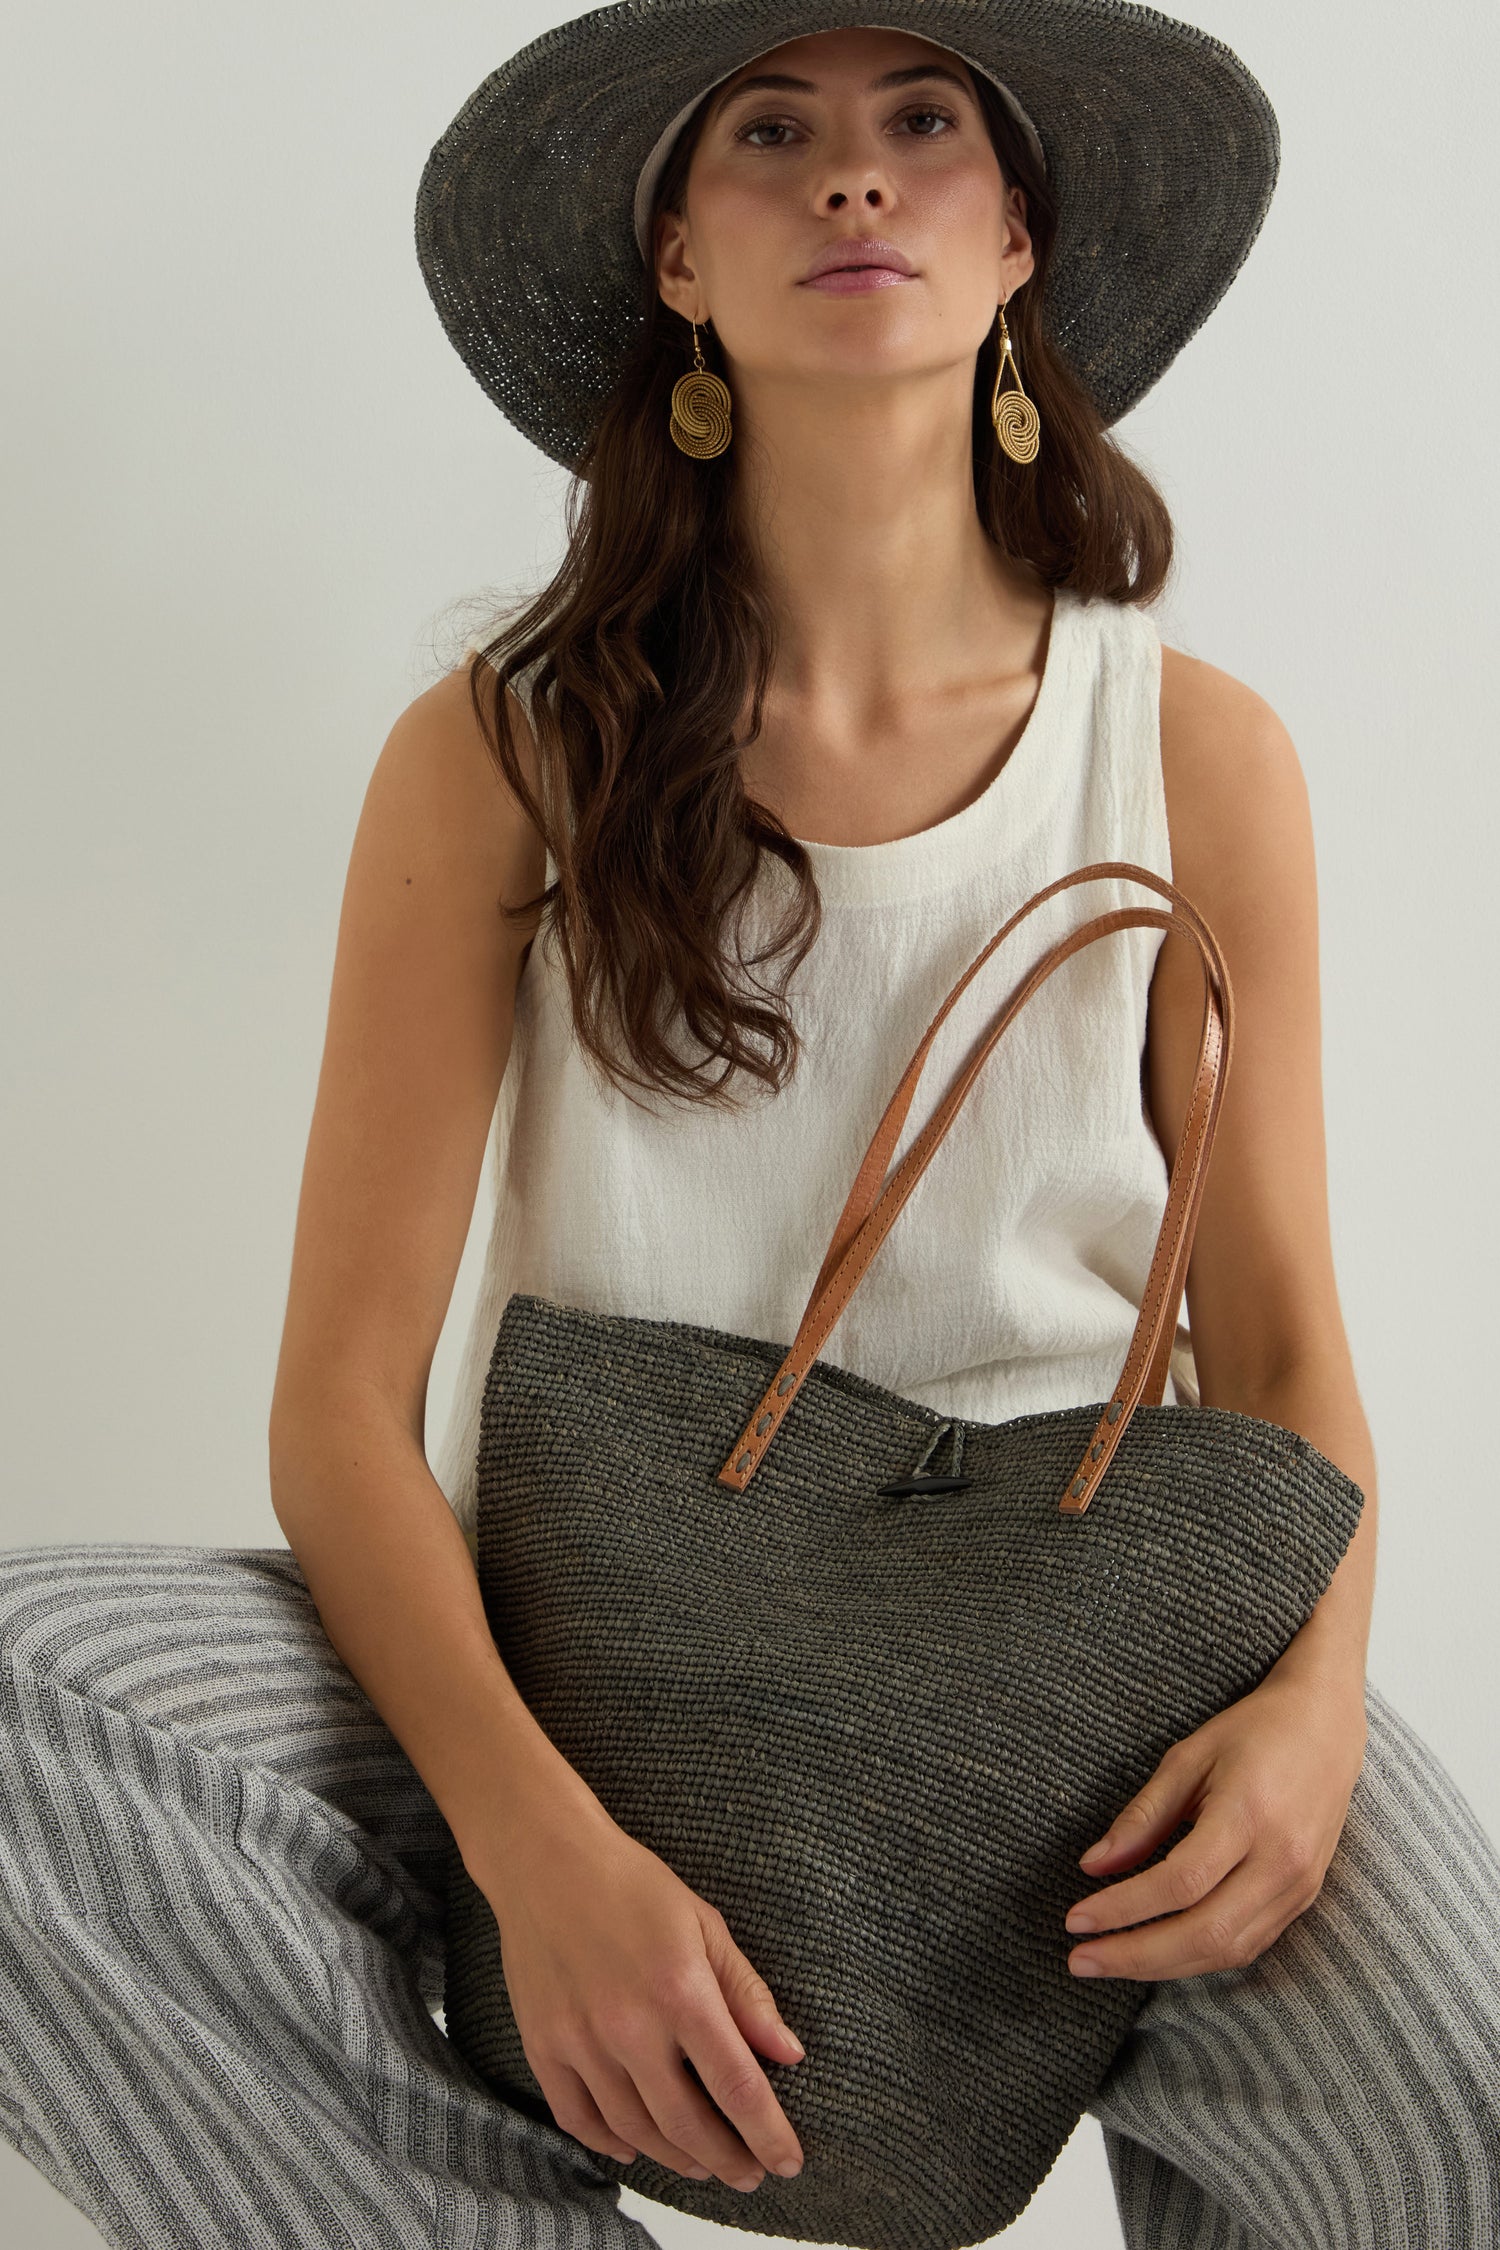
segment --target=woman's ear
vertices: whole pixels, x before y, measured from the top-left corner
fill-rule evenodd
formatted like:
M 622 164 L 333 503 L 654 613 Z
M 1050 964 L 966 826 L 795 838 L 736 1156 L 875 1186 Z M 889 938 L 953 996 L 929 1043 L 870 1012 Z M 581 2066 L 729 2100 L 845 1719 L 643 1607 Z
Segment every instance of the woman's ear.
M 1018 185 L 1010 185 L 1006 191 L 1003 245 L 1001 267 L 1002 286 L 1008 295 L 1032 277 L 1036 269 L 1031 237 L 1027 223 L 1026 191 Z
M 656 228 L 656 268 L 659 294 L 665 304 L 684 318 L 702 323 L 708 317 L 701 305 L 701 290 L 690 259 L 686 222 L 680 214 L 664 209 L 658 213 Z

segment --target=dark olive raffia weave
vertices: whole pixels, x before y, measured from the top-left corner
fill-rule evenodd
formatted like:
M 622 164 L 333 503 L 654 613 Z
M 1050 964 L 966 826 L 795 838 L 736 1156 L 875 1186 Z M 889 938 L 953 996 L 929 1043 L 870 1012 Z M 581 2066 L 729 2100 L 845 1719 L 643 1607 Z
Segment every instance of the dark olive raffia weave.
M 1133 1347 L 1137 1397 L 1084 1514 L 1058 1507 L 1105 1411 L 1095 1403 L 990 1424 L 946 1418 L 854 1373 L 814 1359 L 744 1491 L 722 1481 L 757 1402 L 792 1360 L 785 1346 L 692 1324 L 595 1313 L 516 1292 L 499 1323 L 483 1397 L 478 1472 L 479 1577 L 495 1643 L 530 1710 L 615 1819 L 717 1908 L 807 2050 L 800 2065 L 761 2063 L 806 2152 L 797 2178 L 768 2174 L 753 2195 L 681 2175 L 648 2157 L 593 2162 L 647 2197 L 727 2226 L 869 2250 L 960 2250 L 1009 2226 L 1048 2173 L 1152 1986 L 1070 1975 L 1065 1910 L 1089 1887 L 1076 1862 L 1176 1741 L 1255 1686 L 1318 1602 L 1360 1519 L 1362 1491 L 1301 1434 L 1235 1411 L 1144 1402 Z M 449 2039 L 504 2099 L 551 2122 L 508 2006 L 493 1910 L 451 1848 L 446 2013 Z M 881 1495 L 916 1471 L 939 1480 L 919 1495 Z M 1118 928 L 1150 918 L 1136 908 L 1089 926 Z

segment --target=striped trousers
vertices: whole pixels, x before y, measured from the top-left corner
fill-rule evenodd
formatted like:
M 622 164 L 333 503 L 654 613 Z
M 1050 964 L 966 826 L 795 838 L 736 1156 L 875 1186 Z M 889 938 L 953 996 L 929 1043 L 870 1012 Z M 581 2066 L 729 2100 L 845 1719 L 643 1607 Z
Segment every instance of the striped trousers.
M 406 1756 L 331 1645 L 290 1549 L 77 1542 L 0 1551 L 0 2133 L 122 2250 L 656 2250 L 583 2143 L 497 2100 L 449 2045 L 433 2013 L 442 1998 L 441 1814 Z M 1095 2099 L 1128 2250 L 1500 2250 L 1500 1859 L 1440 1761 L 1370 1687 L 1370 1742 L 1340 1842 L 1317 1900 L 1249 1967 L 1158 1983 Z

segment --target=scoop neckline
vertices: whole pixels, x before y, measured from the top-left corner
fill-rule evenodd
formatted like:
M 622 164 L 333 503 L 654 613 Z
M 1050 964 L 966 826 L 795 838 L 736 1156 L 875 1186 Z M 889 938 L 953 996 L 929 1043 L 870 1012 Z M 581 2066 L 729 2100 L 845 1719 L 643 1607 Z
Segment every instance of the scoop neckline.
M 982 866 L 993 864 L 997 845 L 1013 843 L 1033 826 L 1045 807 L 1045 785 L 1056 777 L 1058 762 L 1053 752 L 1071 649 L 1078 601 L 1071 587 L 1055 585 L 1042 674 L 1029 716 L 1009 756 L 980 795 L 954 814 L 909 835 L 864 845 L 838 845 L 812 839 L 794 838 L 807 855 L 824 904 L 869 903 L 948 889 Z
M 947 891 L 994 864 L 1038 826 L 1060 787 L 1063 769 L 1059 736 L 1086 598 L 1066 584 L 1055 584 L 1042 673 L 1031 711 L 1012 752 L 980 796 L 951 816 L 909 835 L 867 845 L 840 845 L 795 837 L 806 854 L 824 907 L 856 906 L 904 900 Z M 776 854 L 762 851 L 759 882 L 790 882 L 790 874 Z M 532 678 L 542 659 L 517 677 L 529 701 Z M 548 853 L 548 881 L 555 872 Z

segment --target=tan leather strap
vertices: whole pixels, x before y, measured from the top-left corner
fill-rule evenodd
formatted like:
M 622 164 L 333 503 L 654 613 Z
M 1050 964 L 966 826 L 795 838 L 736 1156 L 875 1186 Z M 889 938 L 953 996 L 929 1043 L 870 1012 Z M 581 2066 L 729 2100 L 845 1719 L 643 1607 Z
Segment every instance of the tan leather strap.
M 1125 927 L 1153 927 L 1193 938 L 1205 981 L 1204 1020 L 1195 1080 L 1170 1178 L 1166 1207 L 1124 1369 L 1059 1503 L 1062 1513 L 1084 1513 L 1141 1398 L 1160 1405 L 1232 1044 L 1232 990 L 1221 950 L 1202 916 L 1173 884 L 1134 863 L 1102 861 L 1071 872 L 1035 894 L 986 944 L 943 1002 L 897 1085 L 856 1176 L 792 1344 L 751 1415 L 716 1481 L 743 1491 L 820 1350 L 917 1180 L 939 1146 L 989 1054 L 1021 1006 L 1063 960 L 1103 935 Z M 1106 878 L 1139 880 L 1174 902 L 1174 911 L 1131 907 L 1106 913 L 1065 936 L 1042 956 L 996 1017 L 888 1183 L 880 1185 L 938 1029 L 970 979 L 1024 916 L 1071 884 Z
M 1101 874 L 1139 875 L 1155 888 L 1161 888 L 1181 901 L 1182 911 L 1199 927 L 1201 947 L 1210 947 L 1218 969 L 1209 971 L 1211 989 L 1216 971 L 1222 971 L 1222 959 L 1206 925 L 1183 895 L 1145 870 L 1138 870 L 1130 863 L 1096 863 L 1050 885 L 1028 902 L 981 952 L 938 1013 L 892 1100 L 879 1127 L 836 1230 L 835 1242 L 812 1294 L 816 1300 L 831 1268 L 841 1261 L 836 1254 L 840 1239 L 846 1248 L 862 1227 L 874 1202 L 876 1183 L 897 1137 L 915 1088 L 916 1081 L 938 1025 L 979 966 L 1023 916 L 1048 897 L 1078 881 L 1098 879 Z M 1143 1393 L 1150 1403 L 1160 1403 L 1164 1395 L 1166 1375 L 1175 1336 L 1176 1312 L 1185 1278 L 1197 1212 L 1196 1197 L 1187 1211 L 1169 1286 L 1173 1284 L 1171 1321 L 1163 1321 Z M 974 1072 L 1014 1011 L 1060 960 L 1103 931 L 1105 925 L 1076 932 L 1063 940 L 1034 972 L 1029 986 L 1015 995 L 1006 1014 L 993 1027 L 986 1045 L 973 1059 Z M 929 1124 L 930 1145 L 925 1141 L 915 1145 L 907 1160 L 920 1167 L 915 1148 L 924 1145 L 929 1156 L 952 1118 L 946 1106 Z M 953 1089 L 949 1098 L 954 1113 L 967 1091 L 967 1080 Z M 1157 916 L 1155 926 L 1166 926 Z M 1164 1229 L 1171 1222 L 1164 1216 Z

